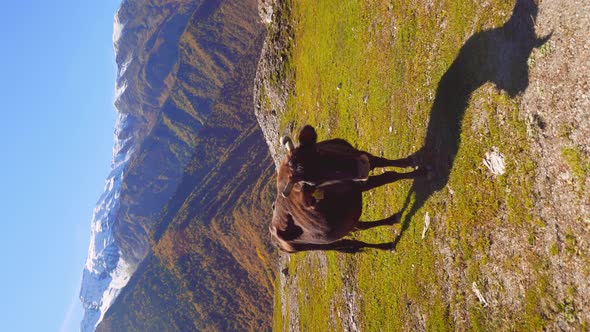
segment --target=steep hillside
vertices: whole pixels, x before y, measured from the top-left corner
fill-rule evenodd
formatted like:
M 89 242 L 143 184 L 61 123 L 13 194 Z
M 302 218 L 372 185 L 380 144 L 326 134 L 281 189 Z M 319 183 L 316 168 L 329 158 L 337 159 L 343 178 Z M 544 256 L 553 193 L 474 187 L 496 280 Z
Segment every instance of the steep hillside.
M 233 83 L 227 85 L 223 92 L 230 97 L 215 105 L 213 112 L 203 128 L 192 161 L 188 164 L 178 190 L 165 207 L 152 237 L 152 253 L 140 267 L 96 330 L 115 331 L 121 330 L 134 331 L 180 331 L 209 329 L 222 330 L 269 330 L 272 313 L 272 300 L 274 273 L 266 235 L 273 197 L 272 177 L 274 169 L 253 113 L 251 93 L 256 58 L 240 66 L 242 75 L 237 76 Z M 174 308 L 168 303 L 177 303 Z
M 274 156 L 279 132 L 294 134 L 303 124 L 315 124 L 321 139 L 341 137 L 364 150 L 393 159 L 413 154 L 434 169 L 434 178 L 395 183 L 365 194 L 363 220 L 378 220 L 401 210 L 403 217 L 400 225 L 352 234 L 353 239 L 389 245 L 391 249 L 382 251 L 368 249 L 354 256 L 335 252 L 310 252 L 281 256 L 275 296 L 274 330 L 365 330 L 370 331 L 423 330 L 587 330 L 590 323 L 589 308 L 590 247 L 587 239 L 590 234 L 588 114 L 589 54 L 588 5 L 582 1 L 439 1 L 413 2 L 299 1 L 280 0 L 268 3 L 273 14 L 257 77 L 257 115 Z M 483 163 L 488 155 L 500 152 L 506 169 L 495 174 Z
M 115 144 L 113 151 L 112 171 L 107 178 L 104 191 L 95 208 L 91 226 L 91 236 L 88 257 L 84 269 L 80 297 L 85 309 L 85 314 L 82 324 L 82 330 L 92 330 L 129 279 L 145 252 L 145 236 L 141 237 L 141 231 L 136 231 L 135 241 L 137 245 L 137 250 L 122 249 L 115 228 L 129 212 L 134 213 L 129 206 L 139 193 L 134 183 L 127 179 L 128 170 L 137 164 L 137 152 L 155 125 L 173 85 L 178 57 L 177 47 L 171 50 L 164 40 L 173 45 L 177 44 L 192 13 L 199 3 L 187 1 L 141 1 L 129 0 L 123 2 L 115 18 L 113 38 L 118 68 L 115 104 L 119 112 L 115 132 Z M 163 198 L 152 195 L 151 203 L 158 205 Z M 153 182 L 154 175 L 145 174 L 145 182 Z M 162 173 L 157 168 L 153 170 L 157 173 Z M 159 69 L 155 70 L 155 64 Z
M 151 257 L 144 265 L 154 267 L 165 257 L 151 255 L 176 213 L 188 213 L 182 204 L 192 191 L 205 201 L 187 208 L 203 217 L 197 221 L 207 226 L 220 208 L 227 216 L 257 214 L 258 204 L 245 206 L 238 203 L 238 197 L 252 188 L 270 166 L 263 142 L 254 117 L 251 93 L 255 64 L 259 56 L 264 30 L 259 21 L 256 1 L 150 1 L 128 0 L 123 2 L 115 20 L 115 46 L 119 68 L 116 105 L 119 111 L 113 170 L 93 219 L 91 245 L 82 283 L 81 298 L 86 309 L 83 330 L 91 330 L 100 321 L 117 296 L 146 256 Z M 254 262 L 245 256 L 257 254 L 253 247 L 224 255 L 222 245 L 210 247 L 209 255 L 220 258 L 220 266 L 228 265 L 227 276 L 244 280 L 264 269 L 259 259 Z M 236 314 L 240 303 L 254 299 L 269 301 L 268 286 L 259 281 L 253 286 L 240 285 L 245 293 L 241 298 L 222 300 L 233 294 L 229 292 L 219 296 L 220 301 L 228 301 L 226 310 L 229 318 Z M 190 275 L 191 287 L 197 287 L 199 279 L 211 278 L 216 271 L 210 268 Z M 128 309 L 141 316 L 151 306 L 116 306 L 123 317 L 130 317 Z M 220 228 L 217 233 L 208 233 L 206 243 L 220 243 L 228 229 Z M 152 282 L 158 284 L 179 275 L 156 272 Z M 239 220 L 245 232 L 250 232 L 250 220 Z M 264 166 L 244 171 L 244 165 L 250 166 L 259 160 Z M 132 279 L 146 278 L 140 272 L 148 269 L 143 265 Z M 263 258 L 266 250 L 258 239 L 260 254 Z M 111 318 L 109 324 L 124 324 Z M 198 302 L 208 300 L 199 293 Z M 142 287 L 150 283 L 133 283 Z M 261 295 L 257 287 L 264 289 Z
M 196 149 L 203 142 L 202 127 L 212 113 L 216 105 L 240 92 L 237 88 L 232 91 L 226 86 L 233 84 L 242 73 L 236 72 L 242 65 L 257 58 L 262 30 L 256 19 L 257 12 L 255 4 L 246 2 L 235 4 L 220 1 L 203 3 L 194 13 L 176 44 L 166 45 L 168 49 L 178 49 L 178 62 L 174 65 L 175 71 L 174 82 L 155 124 L 137 152 L 137 157 L 128 168 L 122 200 L 126 204 L 115 228 L 115 238 L 125 257 L 134 257 L 139 261 L 143 258 L 149 249 L 147 234 L 156 221 L 161 209 L 178 187 L 182 178 L 184 168 L 193 158 Z M 206 163 L 200 166 L 200 172 L 207 173 L 214 163 Z M 159 63 L 152 63 L 148 68 L 159 68 Z M 219 139 L 224 141 L 224 135 L 220 132 Z M 148 80 L 145 85 L 154 86 Z M 162 55 L 163 59 L 170 55 Z M 247 88 L 247 84 L 239 88 Z

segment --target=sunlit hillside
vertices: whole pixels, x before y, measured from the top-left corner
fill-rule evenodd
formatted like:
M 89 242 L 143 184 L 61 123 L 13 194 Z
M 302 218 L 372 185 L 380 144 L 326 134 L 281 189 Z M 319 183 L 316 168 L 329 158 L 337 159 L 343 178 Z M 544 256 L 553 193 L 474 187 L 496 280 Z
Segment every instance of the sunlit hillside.
M 163 82 L 172 82 L 163 109 L 127 175 L 127 186 L 133 187 L 135 209 L 117 229 L 117 237 L 124 250 L 136 250 L 137 244 L 144 241 L 148 244 L 147 255 L 98 327 L 97 331 L 179 331 L 202 330 L 269 330 L 272 318 L 272 303 L 275 259 L 270 255 L 266 233 L 274 193 L 270 185 L 274 167 L 254 114 L 252 91 L 257 62 L 264 37 L 264 27 L 260 24 L 256 1 L 215 1 L 195 7 L 176 44 L 167 42 L 165 32 L 154 36 L 154 43 L 178 53 L 178 62 L 174 64 L 173 77 Z M 172 188 L 173 192 L 159 209 L 150 203 L 150 197 L 163 195 Z M 177 182 L 170 183 L 167 173 L 151 174 L 162 167 L 181 173 Z M 153 176 L 154 182 L 146 183 L 140 179 Z

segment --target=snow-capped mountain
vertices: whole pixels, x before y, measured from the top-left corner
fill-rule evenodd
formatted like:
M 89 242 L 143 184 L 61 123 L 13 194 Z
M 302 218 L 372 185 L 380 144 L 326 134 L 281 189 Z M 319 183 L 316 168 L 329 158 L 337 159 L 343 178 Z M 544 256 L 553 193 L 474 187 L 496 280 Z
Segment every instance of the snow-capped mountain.
M 217 164 L 215 146 L 232 143 L 246 126 L 239 116 L 231 113 L 220 120 L 230 126 L 224 129 L 207 125 L 215 107 L 228 108 L 220 101 L 236 101 L 239 105 L 250 105 L 241 100 L 251 101 L 250 82 L 243 83 L 239 71 L 243 71 L 242 64 L 256 61 L 263 31 L 256 14 L 256 1 L 206 0 L 124 0 L 115 17 L 113 38 L 118 72 L 115 93 L 115 105 L 118 112 L 113 153 L 112 170 L 106 181 L 104 192 L 97 203 L 91 224 L 91 238 L 87 261 L 84 268 L 80 296 L 85 312 L 81 327 L 83 331 L 94 331 L 151 249 L 155 234 L 166 227 L 161 221 L 170 204 L 182 204 L 171 200 L 175 195 L 192 188 L 180 188 L 186 168 L 190 168 L 194 177 L 205 177 Z M 208 159 L 200 158 L 203 149 L 207 151 Z
M 147 79 L 142 77 L 150 59 L 155 66 L 154 55 L 163 52 L 148 45 L 155 38 L 166 38 L 174 42 L 178 40 L 190 16 L 178 12 L 192 9 L 196 5 L 196 1 L 155 1 L 125 0 L 114 18 L 113 39 L 118 68 L 115 96 L 115 103 L 118 113 L 114 141 L 112 169 L 105 183 L 104 190 L 95 208 L 91 224 L 91 237 L 87 260 L 84 268 L 80 297 L 86 311 L 81 326 L 82 331 L 93 331 L 121 290 L 127 283 L 138 263 L 145 255 L 147 248 L 139 248 L 130 255 L 121 248 L 121 241 L 117 241 L 117 225 L 124 222 L 130 211 L 129 200 L 134 194 L 134 190 L 125 190 L 127 173 L 130 169 L 130 163 L 137 158 L 142 143 L 153 128 L 165 100 L 170 92 L 170 85 L 162 82 L 173 76 L 177 56 L 160 57 L 158 64 L 167 69 L 162 72 Z M 140 244 L 146 240 L 139 238 L 135 240 Z M 168 27 L 172 31 L 161 31 Z M 169 19 L 177 19 L 170 24 Z

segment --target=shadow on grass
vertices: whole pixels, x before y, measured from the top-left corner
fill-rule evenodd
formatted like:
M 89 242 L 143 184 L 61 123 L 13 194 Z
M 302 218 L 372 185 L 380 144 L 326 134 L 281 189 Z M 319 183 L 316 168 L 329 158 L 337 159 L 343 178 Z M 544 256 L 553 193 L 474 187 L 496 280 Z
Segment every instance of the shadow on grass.
M 420 179 L 415 180 L 406 198 L 402 211 L 408 210 L 402 222 L 401 232 L 394 241 L 393 246 L 395 247 L 409 226 L 411 219 L 433 194 L 446 186 L 461 142 L 460 138 L 462 121 L 472 93 L 488 81 L 494 83 L 498 89 L 504 90 L 510 97 L 514 97 L 525 90 L 529 84 L 527 61 L 533 49 L 542 46 L 552 35 L 540 38 L 535 35 L 534 25 L 538 10 L 537 4 L 532 0 L 517 0 L 511 17 L 503 26 L 477 33 L 469 38 L 460 50 L 458 55 L 439 82 L 434 102 L 432 107 L 424 145 L 414 155 L 422 164 L 431 166 L 433 172 L 432 180 Z
M 395 242 L 375 243 L 368 243 L 363 241 L 350 239 L 342 239 L 337 241 L 326 244 L 315 244 L 301 245 L 296 247 L 298 252 L 305 251 L 314 251 L 318 250 L 323 251 L 335 251 L 343 253 L 353 254 L 365 251 L 367 249 L 387 250 L 391 250 L 394 246 Z

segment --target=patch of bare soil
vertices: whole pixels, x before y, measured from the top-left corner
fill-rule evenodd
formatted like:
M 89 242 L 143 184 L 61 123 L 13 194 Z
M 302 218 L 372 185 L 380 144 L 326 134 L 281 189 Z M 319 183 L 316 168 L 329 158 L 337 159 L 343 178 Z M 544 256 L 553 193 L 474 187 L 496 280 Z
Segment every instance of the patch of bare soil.
M 551 278 L 551 290 L 556 301 L 562 305 L 557 309 L 560 313 L 554 328 L 565 329 L 568 323 L 590 322 L 590 172 L 588 163 L 590 154 L 590 2 L 583 0 L 545 0 L 540 2 L 536 30 L 538 35 L 553 34 L 548 42 L 534 52 L 530 61 L 530 83 L 522 98 L 521 111 L 528 119 L 528 128 L 533 150 L 537 156 L 537 174 L 534 186 L 536 197 L 536 210 L 545 225 L 536 231 L 535 236 L 537 255 L 550 257 L 547 271 Z
M 548 330 L 587 329 L 590 322 L 590 18 L 590 2 L 583 0 L 539 0 L 539 11 L 535 23 L 535 34 L 540 37 L 551 36 L 546 43 L 533 50 L 528 62 L 529 70 L 528 87 L 520 96 L 520 116 L 526 120 L 528 136 L 536 168 L 533 187 L 536 219 L 532 231 L 511 224 L 500 210 L 501 224 L 491 232 L 482 227 L 480 234 L 485 234 L 491 246 L 486 251 L 486 263 L 481 266 L 477 284 L 473 286 L 465 271 L 456 270 L 453 251 L 449 249 L 445 239 L 437 239 L 441 260 L 438 265 L 448 278 L 443 288 L 449 304 L 455 302 L 457 294 L 462 294 L 472 302 L 481 302 L 488 317 L 503 317 L 501 321 L 490 324 L 505 327 L 518 325 L 523 311 L 540 313 Z M 460 305 L 451 305 L 449 309 L 455 325 L 460 330 L 470 327 L 468 307 Z M 443 234 L 443 229 L 434 229 L 435 233 Z M 474 258 L 483 261 L 483 256 Z

